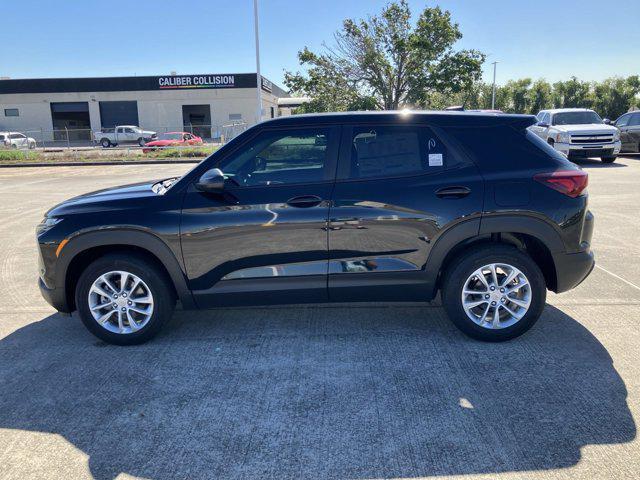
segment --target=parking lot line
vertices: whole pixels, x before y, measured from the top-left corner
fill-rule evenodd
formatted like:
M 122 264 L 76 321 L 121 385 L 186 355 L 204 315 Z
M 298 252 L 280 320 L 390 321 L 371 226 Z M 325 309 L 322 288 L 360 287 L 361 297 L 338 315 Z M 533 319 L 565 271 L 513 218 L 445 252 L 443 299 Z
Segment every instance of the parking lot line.
M 595 267 L 614 277 L 634 288 L 638 290 L 640 290 L 640 286 L 637 285 L 631 282 L 608 270 L 597 264 L 596 263 Z

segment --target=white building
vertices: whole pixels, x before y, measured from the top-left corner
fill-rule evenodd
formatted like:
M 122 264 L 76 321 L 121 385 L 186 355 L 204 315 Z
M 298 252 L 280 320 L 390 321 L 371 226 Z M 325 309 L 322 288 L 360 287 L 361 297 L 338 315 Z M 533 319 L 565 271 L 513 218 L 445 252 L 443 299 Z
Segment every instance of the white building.
M 190 130 L 205 138 L 220 136 L 222 130 L 233 124 L 255 125 L 257 114 L 257 75 L 253 73 L 126 77 L 43 79 L 0 79 L 0 131 L 17 131 L 27 133 L 38 140 L 60 140 L 68 135 L 70 140 L 91 140 L 91 132 L 120 125 L 137 125 L 157 132 Z M 278 99 L 288 95 L 281 88 L 261 77 L 262 119 L 272 118 L 279 115 Z

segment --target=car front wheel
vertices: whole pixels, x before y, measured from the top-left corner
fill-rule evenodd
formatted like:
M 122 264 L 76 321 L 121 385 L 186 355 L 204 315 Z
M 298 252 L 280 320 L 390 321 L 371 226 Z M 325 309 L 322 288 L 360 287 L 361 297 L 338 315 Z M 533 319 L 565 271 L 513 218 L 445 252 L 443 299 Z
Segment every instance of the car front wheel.
M 613 163 L 616 159 L 618 157 L 614 156 L 611 156 L 607 157 L 601 157 L 601 161 L 604 163 Z
M 160 330 L 164 322 L 171 318 L 175 305 L 175 297 L 166 274 L 154 264 L 142 257 L 122 254 L 112 254 L 100 258 L 89 265 L 78 280 L 75 299 L 80 318 L 89 331 L 105 342 L 120 345 L 130 345 L 144 343 L 156 335 Z
M 453 323 L 464 333 L 476 339 L 487 341 L 505 341 L 521 335 L 532 327 L 542 313 L 546 298 L 546 284 L 540 269 L 530 257 L 516 248 L 508 245 L 486 245 L 470 251 L 457 259 L 453 266 L 445 274 L 442 291 L 443 305 Z

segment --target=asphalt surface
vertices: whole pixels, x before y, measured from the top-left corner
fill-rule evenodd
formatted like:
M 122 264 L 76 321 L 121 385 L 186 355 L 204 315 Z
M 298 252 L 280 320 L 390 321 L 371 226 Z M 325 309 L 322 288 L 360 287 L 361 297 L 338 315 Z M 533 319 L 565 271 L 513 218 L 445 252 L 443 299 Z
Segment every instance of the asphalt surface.
M 599 264 L 590 277 L 573 292 L 550 296 L 544 314 L 533 330 L 519 339 L 503 344 L 476 343 L 457 332 L 437 305 L 391 304 L 222 309 L 210 312 L 178 312 L 156 341 L 134 348 L 108 346 L 91 336 L 76 318 L 58 316 L 40 297 L 36 284 L 37 271 L 34 227 L 48 207 L 70 196 L 103 187 L 181 173 L 187 165 L 0 169 L 0 479 L 53 478 L 349 478 L 354 479 L 440 477 L 472 478 L 639 478 L 640 452 L 636 422 L 640 415 L 640 220 L 640 156 L 604 166 L 594 160 L 581 163 L 590 173 L 591 207 L 597 219 L 593 242 Z

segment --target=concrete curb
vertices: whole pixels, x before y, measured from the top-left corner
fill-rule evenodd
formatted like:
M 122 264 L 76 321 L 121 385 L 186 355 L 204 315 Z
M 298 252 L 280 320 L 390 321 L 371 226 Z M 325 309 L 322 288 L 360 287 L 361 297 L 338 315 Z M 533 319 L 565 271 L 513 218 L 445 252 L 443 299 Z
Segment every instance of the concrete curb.
M 49 163 L 45 162 L 16 164 L 0 164 L 0 168 L 18 168 L 33 167 L 80 166 L 123 165 L 139 165 L 162 164 L 196 164 L 204 159 L 194 159 L 192 160 L 152 160 L 130 161 L 107 161 L 85 162 L 63 162 Z

